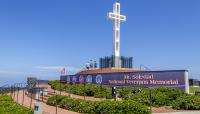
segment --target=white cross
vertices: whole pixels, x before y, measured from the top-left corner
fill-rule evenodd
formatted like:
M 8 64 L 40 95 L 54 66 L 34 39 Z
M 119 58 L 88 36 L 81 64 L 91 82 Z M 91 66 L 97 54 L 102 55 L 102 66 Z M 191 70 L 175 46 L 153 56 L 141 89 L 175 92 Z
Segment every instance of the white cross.
M 122 22 L 126 21 L 126 16 L 122 15 L 120 15 L 120 3 L 115 3 L 113 6 L 113 12 L 109 12 L 108 14 L 108 18 L 112 20 L 114 24 L 113 27 L 113 56 L 115 56 L 114 63 L 114 67 L 117 68 L 121 68 L 120 50 L 120 22 Z
M 116 57 L 120 57 L 120 22 L 122 22 L 126 21 L 126 16 L 122 15 L 120 15 L 120 3 L 115 3 L 113 6 L 113 12 L 109 12 L 108 14 L 108 18 L 112 20 L 114 22 L 113 31 L 113 55 Z

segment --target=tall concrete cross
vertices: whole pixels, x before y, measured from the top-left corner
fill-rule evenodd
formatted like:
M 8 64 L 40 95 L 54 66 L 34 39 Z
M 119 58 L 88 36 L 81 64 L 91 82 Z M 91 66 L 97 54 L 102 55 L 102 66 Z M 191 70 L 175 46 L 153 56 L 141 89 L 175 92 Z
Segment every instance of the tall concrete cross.
M 108 14 L 108 18 L 112 20 L 114 24 L 113 27 L 113 54 L 115 57 L 114 63 L 114 67 L 118 67 L 117 68 L 121 67 L 120 52 L 120 23 L 126 21 L 126 16 L 120 14 L 120 3 L 115 3 L 113 6 L 113 12 L 109 12 Z

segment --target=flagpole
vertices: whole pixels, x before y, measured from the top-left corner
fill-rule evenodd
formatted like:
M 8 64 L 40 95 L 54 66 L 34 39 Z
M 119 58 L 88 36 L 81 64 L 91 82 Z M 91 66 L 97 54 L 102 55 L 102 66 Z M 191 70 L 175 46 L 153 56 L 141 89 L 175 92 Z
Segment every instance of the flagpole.
M 65 75 L 65 69 L 64 67 L 61 71 L 61 76 L 62 76 Z M 59 88 L 60 92 L 60 96 L 61 94 L 61 77 L 60 78 L 60 90 Z
M 60 79 L 60 96 L 61 94 L 61 77 Z M 62 76 L 62 75 L 61 74 L 61 76 Z

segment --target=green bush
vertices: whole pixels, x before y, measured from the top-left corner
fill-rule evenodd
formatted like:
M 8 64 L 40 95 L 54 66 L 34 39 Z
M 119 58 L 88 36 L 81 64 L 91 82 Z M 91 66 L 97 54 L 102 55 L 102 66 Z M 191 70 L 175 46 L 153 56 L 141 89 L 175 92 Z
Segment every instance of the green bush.
M 152 96 L 153 104 L 157 106 L 169 106 L 173 104 L 171 103 L 177 99 L 177 98 L 182 96 L 186 94 L 182 91 L 177 89 L 162 87 L 159 88 L 154 88 L 152 92 Z
M 174 101 L 179 97 L 185 95 L 185 93 L 183 91 L 171 88 L 161 87 L 159 88 L 155 88 L 151 89 L 151 91 L 150 90 L 146 88 L 140 89 L 136 90 L 138 89 L 133 89 L 131 93 L 128 98 L 125 95 L 125 99 L 130 99 L 149 106 L 150 104 L 150 91 L 151 93 L 151 98 L 153 107 L 154 106 L 159 106 L 157 107 L 164 106 L 171 106 L 173 102 Z
M 0 114 L 14 114 L 12 113 L 17 114 L 33 114 L 33 111 L 27 108 L 20 105 L 19 105 L 13 101 L 11 97 L 7 95 L 0 95 Z
M 200 110 L 200 96 L 185 95 L 183 96 L 182 96 L 178 98 L 177 99 L 177 100 L 173 102 L 172 106 L 174 109 L 178 109 L 178 110 L 182 109 L 187 110 Z
M 65 98 L 67 98 L 67 96 L 64 96 L 59 95 L 52 97 L 48 98 L 47 104 L 52 105 L 52 106 L 56 105 L 56 103 L 58 104 L 59 103 Z M 58 102 L 56 102 L 56 101 L 57 101 Z
M 86 96 L 93 96 L 97 98 L 112 98 L 111 93 L 111 88 L 109 87 L 103 86 L 92 84 L 85 84 L 87 85 L 79 84 L 73 84 L 75 85 L 67 84 L 63 84 L 58 81 L 49 81 L 49 85 L 50 85 L 52 89 L 59 90 L 60 90 L 60 88 L 68 93 L 70 93 L 83 96 L 85 95 Z
M 68 97 L 68 98 L 63 99 L 59 104 L 59 107 L 70 110 L 81 113 L 92 113 L 94 108 L 94 103 L 91 101 L 86 101 L 78 99 L 72 99 Z
M 152 104 L 155 106 L 169 106 L 171 102 L 170 99 L 165 93 L 160 92 L 156 94 L 152 94 Z
M 138 102 L 144 105 L 148 105 L 149 107 L 150 103 L 150 96 L 148 94 L 136 93 L 137 94 L 133 94 L 129 97 L 131 98 L 126 98 L 126 100 L 133 100 Z
M 62 99 L 57 100 L 57 103 L 60 108 L 62 108 L 73 111 L 81 113 L 90 114 L 150 114 L 150 112 L 146 106 L 142 105 L 141 104 L 131 100 L 119 101 L 112 101 L 108 100 L 98 101 L 87 101 L 79 99 L 73 99 L 69 97 L 65 96 L 56 96 L 49 98 L 47 104 L 52 105 L 56 105 L 55 101 L 56 97 Z
M 131 100 L 119 101 L 110 101 L 106 100 L 101 102 L 100 102 L 97 104 L 96 104 L 94 112 L 96 113 L 94 114 L 150 114 L 150 111 L 145 106 L 140 104 L 136 102 Z
M 159 87 L 161 88 L 157 88 L 153 89 L 152 93 L 153 91 L 153 94 L 157 94 L 162 93 L 166 95 L 169 99 L 171 102 L 171 100 L 175 100 L 179 97 L 184 95 L 186 94 L 182 91 L 177 89 L 164 87 Z
M 106 96 L 105 93 L 95 93 L 94 96 L 96 98 L 104 98 Z
M 141 104 L 149 106 L 150 104 L 157 107 L 164 106 L 172 106 L 176 109 L 199 109 L 199 98 L 197 97 L 188 96 L 187 94 L 180 90 L 171 88 L 164 87 L 160 87 L 158 88 L 150 88 L 152 89 L 144 88 L 121 88 L 117 89 L 117 96 L 126 100 L 132 100 L 141 103 Z M 64 90 L 67 92 L 83 96 L 83 95 L 88 96 L 93 96 L 97 98 L 103 98 L 110 99 L 112 98 L 111 89 L 110 87 L 97 85 L 93 84 L 85 84 L 87 85 L 79 84 L 73 85 L 67 84 L 65 85 L 61 84 L 61 87 L 59 81 L 50 81 L 49 84 L 50 84 L 52 88 L 59 90 L 60 87 Z M 150 91 L 151 93 L 151 102 L 150 99 Z M 185 98 L 186 100 L 183 99 Z
M 119 93 L 118 97 L 121 98 L 127 98 L 131 95 L 132 91 L 132 89 L 128 88 L 121 88 L 123 89 L 118 89 L 118 93 Z

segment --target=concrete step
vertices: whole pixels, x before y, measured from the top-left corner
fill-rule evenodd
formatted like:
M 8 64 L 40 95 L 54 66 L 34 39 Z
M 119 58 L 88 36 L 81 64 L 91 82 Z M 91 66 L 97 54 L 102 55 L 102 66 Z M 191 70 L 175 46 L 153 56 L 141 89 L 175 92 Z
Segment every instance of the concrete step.
M 47 94 L 49 95 L 43 95 L 43 97 L 51 97 L 55 95 L 51 95 Z
M 49 92 L 46 94 L 51 95 L 55 95 L 55 93 L 53 92 Z
M 42 99 L 44 100 L 40 99 L 38 100 L 41 102 L 47 103 L 47 100 Z

